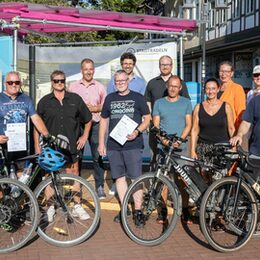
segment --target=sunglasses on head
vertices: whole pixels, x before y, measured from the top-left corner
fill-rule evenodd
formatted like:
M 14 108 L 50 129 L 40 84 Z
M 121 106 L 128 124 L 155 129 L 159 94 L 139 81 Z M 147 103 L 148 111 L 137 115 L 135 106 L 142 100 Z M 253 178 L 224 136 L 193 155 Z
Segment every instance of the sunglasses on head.
M 20 85 L 21 81 L 7 81 L 5 82 L 9 85 L 14 85 L 12 84 L 19 85 Z
M 55 84 L 62 83 L 64 84 L 65 83 L 65 79 L 53 79 L 53 81 Z
M 253 74 L 253 77 L 259 77 L 260 75 L 260 73 L 257 73 Z

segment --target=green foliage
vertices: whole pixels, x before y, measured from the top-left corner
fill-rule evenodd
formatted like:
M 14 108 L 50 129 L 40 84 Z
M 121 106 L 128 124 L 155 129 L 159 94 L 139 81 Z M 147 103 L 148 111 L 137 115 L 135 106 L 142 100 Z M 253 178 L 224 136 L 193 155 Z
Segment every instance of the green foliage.
M 94 31 L 90 32 L 86 32 L 64 33 L 52 33 L 45 36 L 38 35 L 34 34 L 29 34 L 25 36 L 22 40 L 26 43 L 31 44 L 42 43 L 65 42 L 81 42 L 92 41 L 94 42 L 99 41 L 103 41 L 126 40 L 133 39 L 136 35 L 140 38 L 143 38 L 143 34 L 139 34 L 131 32 L 111 31 Z M 132 13 L 136 13 L 137 8 L 144 0 L 80 0 L 78 4 L 79 7 L 89 9 L 104 10 L 121 12 Z M 19 2 L 40 4 L 56 6 L 63 6 L 68 7 L 70 3 L 66 0 L 28 0 L 24 1 L 18 0 L 1 0 L 1 2 Z

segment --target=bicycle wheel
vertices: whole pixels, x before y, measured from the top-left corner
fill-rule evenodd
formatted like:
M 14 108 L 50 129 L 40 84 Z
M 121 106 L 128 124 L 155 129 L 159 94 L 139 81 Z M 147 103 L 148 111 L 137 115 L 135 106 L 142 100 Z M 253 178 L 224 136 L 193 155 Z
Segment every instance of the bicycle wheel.
M 94 190 L 88 182 L 80 177 L 67 174 L 56 175 L 57 188 L 61 198 L 55 193 L 51 176 L 37 186 L 35 193 L 39 206 L 41 215 L 40 217 L 40 221 L 37 232 L 47 242 L 54 245 L 64 247 L 77 245 L 84 241 L 92 235 L 98 225 L 100 218 L 100 203 Z M 80 204 L 80 210 L 84 212 L 83 219 L 81 215 L 75 214 L 75 210 Z M 49 214 L 50 208 L 52 212 L 52 219 L 50 220 Z
M 151 173 L 147 173 L 136 179 L 129 187 L 126 193 L 122 206 L 121 214 L 123 227 L 129 237 L 135 242 L 141 245 L 150 246 L 158 245 L 168 238 L 175 227 L 177 222 L 178 201 L 177 198 L 176 193 L 170 181 L 164 176 L 155 177 L 155 174 Z M 136 223 L 136 217 L 135 213 L 137 208 L 141 209 L 142 224 L 140 227 L 140 223 Z
M 26 244 L 30 239 L 32 234 L 36 229 L 38 225 L 39 215 L 39 211 L 37 202 L 35 196 L 31 190 L 25 185 L 17 180 L 13 180 L 9 178 L 0 179 L 0 253 L 6 253 L 17 250 Z M 13 191 L 14 189 L 18 190 L 19 194 L 15 196 Z
M 234 207 L 238 185 L 238 179 L 234 177 L 228 177 L 213 183 L 206 192 L 203 197 L 200 208 L 200 227 L 206 239 L 213 248 L 221 252 L 230 252 L 238 250 L 244 246 L 250 239 L 256 227 L 257 219 L 257 206 L 254 194 L 248 185 L 243 182 L 241 184 L 237 200 L 236 207 Z

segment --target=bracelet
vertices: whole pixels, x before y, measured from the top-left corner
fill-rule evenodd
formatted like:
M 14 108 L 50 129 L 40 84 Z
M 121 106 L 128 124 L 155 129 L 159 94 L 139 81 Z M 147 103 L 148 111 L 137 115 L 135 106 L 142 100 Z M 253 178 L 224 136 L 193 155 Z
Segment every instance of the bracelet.
M 138 133 L 138 136 L 143 133 L 137 128 L 135 129 Z

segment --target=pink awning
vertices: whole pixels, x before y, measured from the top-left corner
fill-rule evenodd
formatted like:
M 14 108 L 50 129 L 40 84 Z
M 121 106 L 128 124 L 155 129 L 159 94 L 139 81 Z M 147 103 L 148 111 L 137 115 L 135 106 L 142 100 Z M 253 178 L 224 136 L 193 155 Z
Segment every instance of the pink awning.
M 180 34 L 189 31 L 195 30 L 198 27 L 196 21 L 156 16 L 137 14 L 120 13 L 118 12 L 90 10 L 66 7 L 60 7 L 43 5 L 20 3 L 0 3 L 0 25 L 4 23 L 10 24 L 15 23 L 19 24 L 19 33 L 37 32 L 39 33 L 62 32 L 75 32 L 95 30 L 120 30 L 141 32 L 169 34 Z M 11 31 L 6 28 L 2 30 L 7 33 Z

